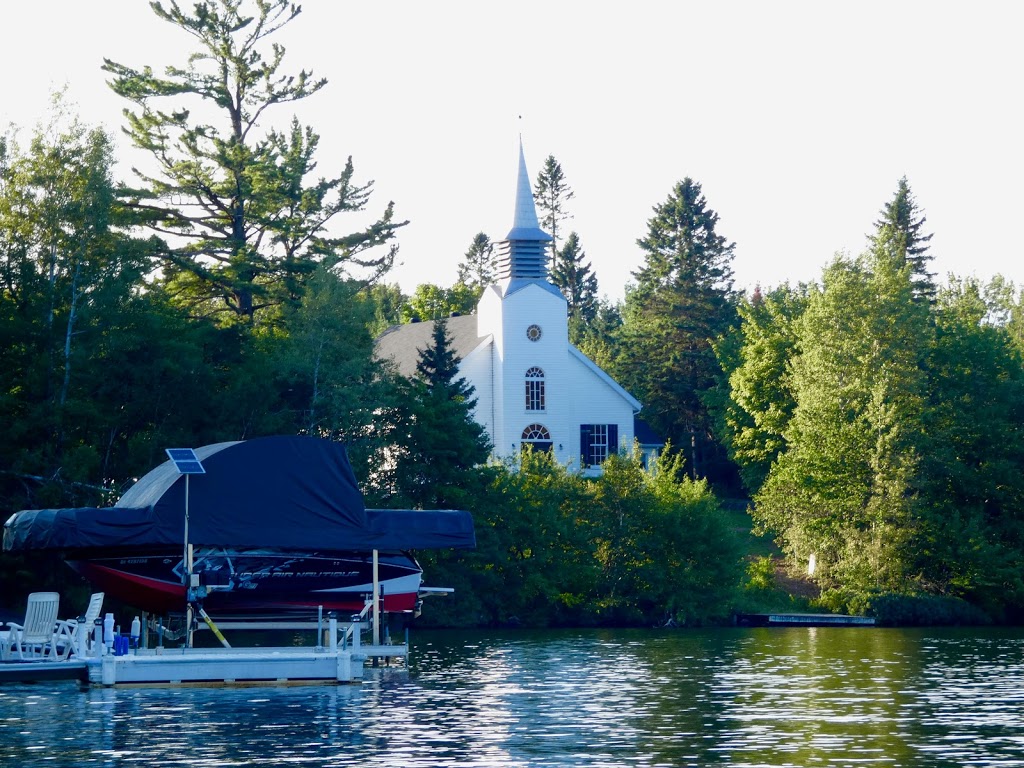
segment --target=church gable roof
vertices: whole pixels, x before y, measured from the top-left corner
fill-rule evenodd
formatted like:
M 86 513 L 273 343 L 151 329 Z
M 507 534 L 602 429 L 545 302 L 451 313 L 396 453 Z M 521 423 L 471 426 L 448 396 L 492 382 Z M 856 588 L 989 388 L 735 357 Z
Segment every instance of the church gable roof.
M 375 354 L 378 359 L 392 361 L 401 375 L 412 377 L 415 373 L 420 351 L 428 348 L 433 344 L 434 320 L 393 326 L 385 331 L 376 341 Z M 447 318 L 448 334 L 452 341 L 451 348 L 459 359 L 464 359 L 490 336 L 479 336 L 477 330 L 477 318 L 474 314 Z

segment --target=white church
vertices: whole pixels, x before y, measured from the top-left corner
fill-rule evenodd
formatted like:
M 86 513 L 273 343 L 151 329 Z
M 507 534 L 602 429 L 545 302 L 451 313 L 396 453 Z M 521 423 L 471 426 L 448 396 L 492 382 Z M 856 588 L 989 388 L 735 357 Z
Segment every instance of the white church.
M 498 281 L 484 290 L 474 315 L 450 317 L 446 323 L 454 352 L 461 360 L 459 372 L 474 388 L 477 401 L 473 416 L 485 429 L 497 458 L 514 457 L 526 446 L 551 452 L 556 460 L 571 469 L 592 473 L 613 452 L 631 449 L 636 436 L 635 417 L 642 405 L 590 359 L 568 342 L 567 302 L 558 288 L 548 280 L 548 254 L 552 238 L 540 229 L 523 151 L 520 143 L 514 222 L 505 240 L 496 244 Z M 377 356 L 392 361 L 402 375 L 413 376 L 420 351 L 432 345 L 433 321 L 394 326 L 377 339 Z M 648 455 L 654 450 L 653 437 L 641 436 L 642 447 Z

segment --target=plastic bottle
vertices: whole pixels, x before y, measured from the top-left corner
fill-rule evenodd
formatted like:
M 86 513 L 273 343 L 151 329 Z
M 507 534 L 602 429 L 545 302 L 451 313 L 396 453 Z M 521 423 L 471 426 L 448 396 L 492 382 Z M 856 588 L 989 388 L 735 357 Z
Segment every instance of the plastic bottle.
M 133 649 L 137 649 L 139 645 L 139 641 L 141 633 L 141 624 L 139 616 L 135 616 L 132 622 L 130 632 L 131 641 Z
M 106 613 L 104 620 L 103 641 L 108 653 L 112 651 L 114 639 L 114 617 L 112 613 Z

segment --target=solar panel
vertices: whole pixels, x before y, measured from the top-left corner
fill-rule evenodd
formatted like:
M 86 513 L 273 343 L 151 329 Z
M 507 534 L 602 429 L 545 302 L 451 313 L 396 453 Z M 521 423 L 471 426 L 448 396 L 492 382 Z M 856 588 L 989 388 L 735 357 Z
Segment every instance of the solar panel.
M 192 474 L 205 474 L 205 470 L 198 458 L 195 454 L 193 449 L 189 448 L 173 448 L 165 450 L 170 459 L 174 464 L 179 473 L 187 475 Z

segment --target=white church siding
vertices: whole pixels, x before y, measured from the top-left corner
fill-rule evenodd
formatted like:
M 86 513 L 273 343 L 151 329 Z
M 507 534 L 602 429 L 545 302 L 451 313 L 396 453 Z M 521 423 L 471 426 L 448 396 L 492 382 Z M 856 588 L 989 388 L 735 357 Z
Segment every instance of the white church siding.
M 573 348 L 569 354 L 571 380 L 577 382 L 573 400 L 573 419 L 577 433 L 571 457 L 560 460 L 575 468 L 580 468 L 579 426 L 583 424 L 613 424 L 617 426 L 617 444 L 614 449 L 631 450 L 634 437 L 634 414 L 639 408 L 639 403 L 634 404 L 625 398 L 621 389 L 608 377 L 595 372 L 596 366 Z
M 489 338 L 486 341 L 464 356 L 459 365 L 459 374 L 475 387 L 476 404 L 473 411 L 473 419 L 485 428 L 489 437 L 494 434 L 495 413 L 496 407 L 492 372 L 494 352 L 493 340 Z

